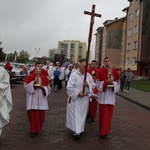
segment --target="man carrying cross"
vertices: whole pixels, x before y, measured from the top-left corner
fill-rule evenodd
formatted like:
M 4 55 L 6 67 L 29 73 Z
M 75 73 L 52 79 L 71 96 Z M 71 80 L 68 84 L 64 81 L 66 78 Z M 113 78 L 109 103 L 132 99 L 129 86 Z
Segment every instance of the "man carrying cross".
M 67 103 L 66 120 L 66 127 L 73 131 L 73 135 L 75 139 L 80 139 L 80 136 L 83 131 L 84 133 L 84 128 L 87 114 L 88 110 L 89 102 L 89 98 L 93 92 L 93 91 L 95 84 L 93 80 L 91 75 L 88 72 L 87 75 L 86 81 L 84 81 L 85 72 L 86 60 L 84 59 L 83 58 L 80 62 L 79 69 L 75 71 L 70 75 L 67 85 L 67 93 L 69 98 L 68 99 Z M 83 94 L 83 85 L 85 86 L 85 90 Z

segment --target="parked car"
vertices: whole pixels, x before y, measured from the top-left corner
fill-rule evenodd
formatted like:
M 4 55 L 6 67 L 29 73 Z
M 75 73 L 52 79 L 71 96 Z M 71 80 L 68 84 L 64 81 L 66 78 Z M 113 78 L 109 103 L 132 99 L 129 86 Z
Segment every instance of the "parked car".
M 11 71 L 15 73 L 14 76 L 16 80 L 16 82 L 19 81 L 21 81 L 25 79 L 26 76 L 27 75 L 23 73 L 25 72 L 21 69 L 16 68 L 15 66 L 11 64 L 13 67 L 13 69 Z M 5 67 L 5 63 L 1 63 L 1 66 L 2 64 L 4 68 Z
M 15 83 L 16 83 L 16 75 L 14 71 L 7 70 L 7 71 L 10 76 L 10 84 Z M 0 67 L 3 67 L 4 69 L 5 65 L 4 63 L 0 63 Z
M 11 62 L 10 64 L 15 67 L 19 69 L 25 70 L 23 69 L 25 69 L 25 65 L 21 63 L 19 63 Z

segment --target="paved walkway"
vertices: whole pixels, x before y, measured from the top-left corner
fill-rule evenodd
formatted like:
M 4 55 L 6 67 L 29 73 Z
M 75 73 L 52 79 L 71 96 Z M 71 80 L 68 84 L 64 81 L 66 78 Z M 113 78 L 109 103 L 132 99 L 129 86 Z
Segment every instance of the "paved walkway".
M 52 91 L 52 92 L 48 98 L 49 102 L 49 109 L 46 113 L 45 123 L 44 124 L 42 133 L 35 138 L 31 138 L 29 132 L 29 124 L 25 107 L 25 98 L 26 94 L 22 84 L 14 85 L 12 92 L 13 98 L 13 109 L 11 113 L 11 118 L 10 122 L 4 129 L 0 138 L 0 150 L 150 150 L 150 111 L 134 104 L 118 96 L 116 98 L 116 104 L 112 121 L 111 132 L 108 139 L 106 140 L 99 139 L 98 113 L 96 119 L 96 126 L 86 122 L 85 131 L 81 137 L 80 141 L 75 141 L 73 137 L 71 132 L 65 127 L 66 115 L 66 102 L 67 96 L 64 88 L 56 92 Z M 130 93 L 121 93 L 129 96 L 129 95 L 133 94 L 132 89 Z
M 150 110 L 150 92 L 146 92 L 139 90 L 131 88 L 130 87 L 130 91 L 129 93 L 125 92 L 119 92 L 116 94 L 128 100 L 141 106 L 149 110 Z

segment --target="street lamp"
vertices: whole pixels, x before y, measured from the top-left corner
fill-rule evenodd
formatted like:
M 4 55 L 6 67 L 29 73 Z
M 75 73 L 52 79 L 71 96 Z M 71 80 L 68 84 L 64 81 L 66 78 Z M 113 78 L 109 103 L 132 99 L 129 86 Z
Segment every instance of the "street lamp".
M 40 50 L 40 47 L 39 49 L 35 48 L 36 54 L 37 52 L 37 56 L 38 58 L 38 54 Z

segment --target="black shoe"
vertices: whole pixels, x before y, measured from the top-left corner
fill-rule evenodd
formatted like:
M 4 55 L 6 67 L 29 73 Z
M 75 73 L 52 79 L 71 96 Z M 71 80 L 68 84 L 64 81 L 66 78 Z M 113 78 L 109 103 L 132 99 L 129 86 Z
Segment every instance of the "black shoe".
M 100 138 L 102 139 L 106 139 L 107 137 L 107 135 L 101 135 Z
M 35 137 L 36 135 L 36 133 L 31 132 L 30 135 L 30 137 Z
M 79 140 L 80 138 L 80 133 L 73 133 L 74 138 L 75 140 Z

